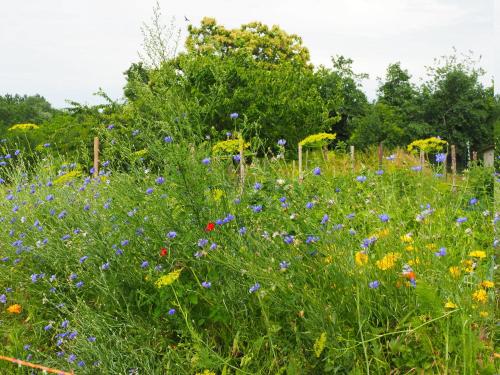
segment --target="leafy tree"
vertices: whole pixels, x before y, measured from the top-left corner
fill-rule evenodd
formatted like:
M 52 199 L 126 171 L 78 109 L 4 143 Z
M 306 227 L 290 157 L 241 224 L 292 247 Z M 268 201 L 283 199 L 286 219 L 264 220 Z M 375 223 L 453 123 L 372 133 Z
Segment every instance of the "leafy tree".
M 45 121 L 49 120 L 53 116 L 56 111 L 45 98 L 39 95 L 28 96 L 12 95 L 8 94 L 4 96 L 0 96 L 0 136 L 5 135 L 8 128 L 15 124 L 24 123 L 34 123 L 38 125 Z

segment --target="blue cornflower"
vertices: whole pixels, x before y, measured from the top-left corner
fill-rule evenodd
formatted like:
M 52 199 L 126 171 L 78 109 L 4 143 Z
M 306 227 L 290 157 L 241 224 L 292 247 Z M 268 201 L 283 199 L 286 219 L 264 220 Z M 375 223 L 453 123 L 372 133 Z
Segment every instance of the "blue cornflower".
M 369 283 L 369 288 L 375 289 L 379 287 L 380 284 L 379 281 L 376 280 Z
M 52 329 L 52 324 L 49 324 L 45 326 L 44 329 L 46 331 L 48 331 Z
M 260 190 L 262 188 L 262 184 L 258 182 L 257 181 L 254 185 L 254 190 Z
M 285 235 L 283 239 L 286 244 L 292 244 L 294 241 L 294 236 L 292 235 Z
M 386 214 L 381 214 L 380 216 L 379 214 L 379 218 L 382 222 L 386 222 L 389 221 L 389 216 Z
M 177 235 L 178 234 L 174 231 L 170 231 L 169 233 L 168 231 L 167 237 L 172 239 L 176 237 Z
M 75 285 L 77 288 L 81 288 L 84 284 L 84 282 L 80 281 L 75 284 Z
M 202 287 L 207 288 L 211 288 L 211 284 L 212 286 L 211 282 L 207 281 L 204 281 L 201 283 Z
M 151 194 L 155 191 L 154 190 L 153 188 L 149 188 L 146 190 L 146 194 L 150 195 Z
M 422 166 L 414 166 L 410 168 L 412 169 L 410 170 L 415 171 L 420 171 L 422 170 Z
M 380 175 L 384 174 L 384 171 L 382 170 L 377 170 L 375 173 L 375 174 Z
M 126 240 L 122 240 L 121 242 L 121 246 L 125 246 L 129 244 L 129 240 L 127 238 Z
M 76 279 L 77 277 L 78 279 L 78 275 L 74 273 L 73 273 L 71 274 L 70 274 L 69 278 L 71 281 Z
M 323 225 L 327 223 L 329 220 L 329 216 L 326 214 L 325 214 L 322 219 L 321 221 L 321 225 L 322 223 Z
M 285 139 L 279 139 L 277 143 L 279 147 L 280 146 L 285 146 L 287 142 Z
M 442 257 L 446 255 L 447 254 L 446 249 L 447 248 L 443 247 L 438 250 L 440 251 L 433 253 L 438 257 Z
M 58 214 L 58 218 L 61 219 L 63 219 L 67 214 L 68 213 L 64 210 Z
M 96 337 L 92 336 L 88 337 L 87 340 L 88 342 L 92 342 L 92 343 L 96 341 Z
M 246 233 L 247 229 L 246 227 L 241 227 L 239 230 L 239 234 L 242 235 Z
M 460 217 L 456 219 L 457 224 L 458 223 L 462 223 L 467 221 L 468 220 L 467 217 Z
M 69 320 L 64 320 L 61 324 L 61 328 L 62 328 L 66 329 L 67 328 L 69 324 Z
M 50 143 L 46 143 L 42 146 L 46 148 L 47 148 L 51 146 L 51 144 Z
M 140 132 L 140 130 L 133 130 L 132 132 L 132 136 L 137 136 Z
M 107 167 L 110 163 L 110 161 L 108 160 L 102 163 L 103 168 L 104 167 Z
M 82 360 L 80 361 L 76 364 L 80 367 L 84 367 L 85 366 L 85 362 Z
M 315 243 L 319 240 L 319 237 L 315 236 L 311 236 L 311 235 L 307 237 L 305 242 L 306 244 Z
M 101 267 L 102 270 L 108 270 L 110 266 L 109 262 L 105 262 L 107 263 L 104 263 Z
M 447 155 L 446 153 L 439 153 L 435 155 L 435 159 L 437 163 L 442 163 L 446 161 Z
M 149 266 L 149 262 L 147 261 L 143 261 L 141 264 L 141 268 L 145 268 Z
M 165 181 L 164 177 L 160 176 L 156 178 L 155 182 L 158 184 L 163 184 Z
M 202 239 L 198 240 L 198 246 L 200 247 L 204 247 L 208 242 L 208 240 L 206 239 Z
M 169 315 L 174 315 L 176 313 L 176 309 L 175 308 L 171 308 L 168 312 Z
M 1 294 L 0 297 L 0 303 L 5 304 L 6 304 L 7 300 L 7 298 L 5 294 Z
M 358 176 L 357 175 L 356 179 L 358 182 L 362 182 L 361 183 L 366 181 L 367 177 L 362 175 Z
M 258 213 L 262 211 L 262 205 L 253 205 L 255 206 L 251 206 L 251 207 L 253 211 L 253 212 Z
M 231 132 L 226 132 L 226 137 L 229 138 L 233 135 L 232 134 Z
M 313 174 L 316 175 L 321 175 L 321 171 L 320 167 L 315 167 L 313 170 Z
M 210 246 L 210 250 L 215 250 L 217 248 L 217 244 L 216 243 L 212 243 Z
M 476 205 L 478 203 L 478 199 L 476 198 L 471 198 L 469 201 L 469 205 Z
M 240 155 L 233 155 L 233 160 L 238 163 L 238 161 L 239 163 L 241 159 Z
M 111 125 L 108 125 L 107 129 L 110 130 L 111 130 L 116 126 L 113 124 L 109 124 Z
M 253 293 L 260 289 L 260 285 L 258 282 L 256 283 L 249 288 L 249 293 Z
M 280 269 L 281 270 L 285 270 L 289 268 L 290 264 L 290 263 L 286 261 L 282 261 L 279 263 Z
M 31 346 L 30 344 L 27 344 L 23 346 L 23 349 L 26 351 L 30 350 Z
M 68 358 L 68 362 L 72 363 L 73 362 L 76 360 L 77 356 L 75 354 L 71 354 Z
M 306 204 L 306 208 L 309 209 L 313 208 L 314 204 L 313 202 L 309 202 Z
M 235 112 L 233 113 L 232 113 L 229 115 L 230 119 L 237 119 L 239 116 L 239 114 Z
M 80 258 L 79 261 L 80 263 L 84 263 L 88 258 L 88 256 L 84 256 Z
M 211 159 L 207 157 L 208 158 L 204 158 L 202 161 L 202 163 L 206 165 L 210 164 L 211 160 Z

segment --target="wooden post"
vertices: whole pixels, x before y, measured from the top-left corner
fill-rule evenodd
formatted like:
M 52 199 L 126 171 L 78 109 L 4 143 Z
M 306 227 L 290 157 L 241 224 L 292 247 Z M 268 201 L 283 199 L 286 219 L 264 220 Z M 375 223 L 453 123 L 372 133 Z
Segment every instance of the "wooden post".
M 302 164 L 302 146 L 303 145 L 299 144 L 298 149 L 298 165 L 299 179 L 299 183 L 302 183 L 303 179 Z
M 423 170 L 425 159 L 425 154 L 423 150 L 420 150 L 420 164 L 421 170 Z
M 239 140 L 239 150 L 240 162 L 240 178 L 241 190 L 243 191 L 244 182 L 245 176 L 245 168 L 244 149 L 244 141 L 241 134 L 240 133 Z
M 472 151 L 472 160 L 473 162 L 477 162 L 477 151 Z
M 350 152 L 351 166 L 353 172 L 355 169 L 355 148 L 352 144 L 350 147 Z
M 452 191 L 455 192 L 456 190 L 455 181 L 456 183 L 456 172 L 457 168 L 456 159 L 456 147 L 455 145 L 451 145 L 451 160 L 452 180 Z
M 292 167 L 291 178 L 292 180 L 295 176 L 295 160 L 292 160 Z
M 379 170 L 383 169 L 382 168 L 383 162 L 383 147 L 382 142 L 380 142 L 378 148 L 378 160 Z
M 98 176 L 99 160 L 99 141 L 98 137 L 94 137 L 94 162 L 93 166 L 94 170 L 93 176 L 96 177 Z
M 309 149 L 306 149 L 305 165 L 305 169 L 308 170 L 309 170 Z

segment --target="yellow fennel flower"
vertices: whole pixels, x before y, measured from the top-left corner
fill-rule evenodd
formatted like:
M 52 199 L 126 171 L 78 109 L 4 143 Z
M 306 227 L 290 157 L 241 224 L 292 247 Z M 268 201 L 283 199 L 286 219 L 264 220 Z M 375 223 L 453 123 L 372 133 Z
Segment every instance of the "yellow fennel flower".
M 486 252 L 481 250 L 477 250 L 469 253 L 469 256 L 477 258 L 482 259 L 486 257 Z
M 324 349 L 326 342 L 327 336 L 326 332 L 323 332 L 316 340 L 313 347 L 316 357 L 319 358 L 321 354 Z
M 449 301 L 445 303 L 445 308 L 454 309 L 456 309 L 458 306 L 454 303 L 450 301 Z
M 155 285 L 157 288 L 161 288 L 161 287 L 170 285 L 176 281 L 179 277 L 181 273 L 182 269 L 178 269 L 168 274 L 163 276 L 156 280 Z
M 482 282 L 481 281 L 480 286 L 487 289 L 488 288 L 493 288 L 494 286 L 494 282 L 487 280 L 486 280 Z

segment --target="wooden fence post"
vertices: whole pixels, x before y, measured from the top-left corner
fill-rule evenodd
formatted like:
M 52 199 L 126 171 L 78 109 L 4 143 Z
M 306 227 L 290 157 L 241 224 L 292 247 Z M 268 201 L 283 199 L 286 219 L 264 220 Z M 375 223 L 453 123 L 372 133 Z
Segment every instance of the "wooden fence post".
M 94 171 L 93 176 L 96 177 L 98 176 L 99 160 L 99 139 L 98 137 L 94 137 L 94 162 L 93 167 Z
M 455 145 L 451 145 L 451 160 L 452 180 L 452 191 L 455 192 L 456 190 L 456 184 L 455 186 L 456 178 L 457 165 L 456 162 L 456 147 Z
M 383 147 L 382 142 L 380 142 L 378 148 L 378 160 L 379 170 L 381 170 L 383 165 Z
M 351 166 L 353 172 L 355 169 L 355 148 L 352 144 L 350 147 L 350 152 Z
M 298 146 L 298 165 L 299 179 L 299 183 L 302 183 L 303 179 L 302 164 L 302 146 L 300 143 Z
M 425 158 L 425 154 L 423 150 L 420 150 L 420 166 L 422 171 L 424 167 Z
M 244 141 L 241 134 L 240 133 L 239 142 L 239 150 L 240 162 L 240 175 L 241 191 L 243 191 L 244 182 L 245 178 L 245 168 L 244 149 Z

